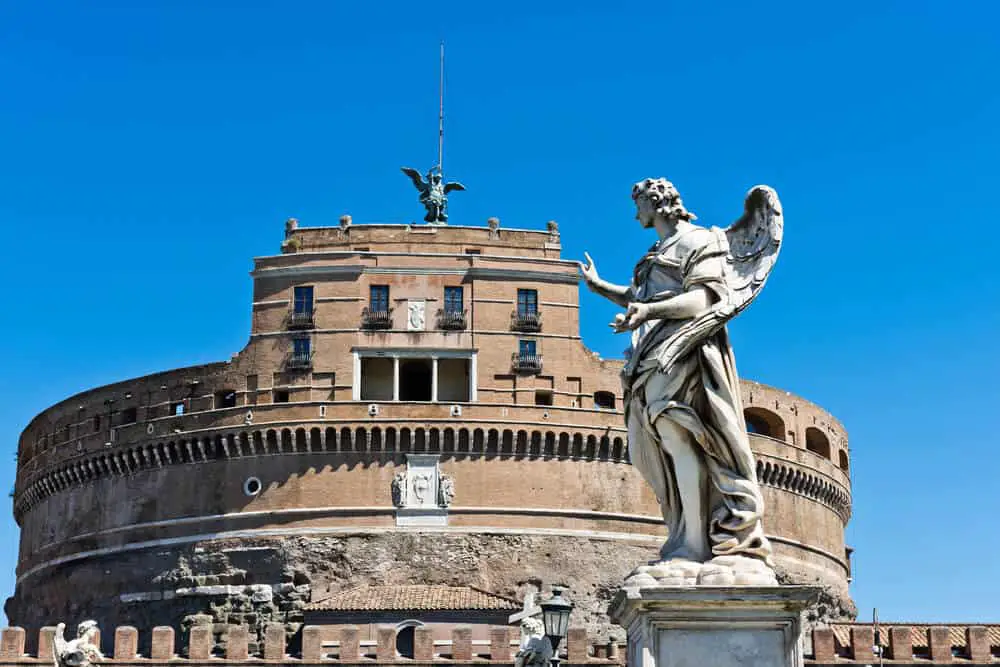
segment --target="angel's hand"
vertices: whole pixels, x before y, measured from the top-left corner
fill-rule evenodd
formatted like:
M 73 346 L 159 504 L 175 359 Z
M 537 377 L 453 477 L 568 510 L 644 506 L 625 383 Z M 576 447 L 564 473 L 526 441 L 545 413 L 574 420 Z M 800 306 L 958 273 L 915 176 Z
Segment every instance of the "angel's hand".
M 578 263 L 584 279 L 588 284 L 594 284 L 599 280 L 599 276 L 592 258 L 585 251 L 584 255 L 587 263 L 581 262 Z
M 649 319 L 650 313 L 650 308 L 649 304 L 637 302 L 630 302 L 625 313 L 625 325 L 627 329 L 634 330 Z

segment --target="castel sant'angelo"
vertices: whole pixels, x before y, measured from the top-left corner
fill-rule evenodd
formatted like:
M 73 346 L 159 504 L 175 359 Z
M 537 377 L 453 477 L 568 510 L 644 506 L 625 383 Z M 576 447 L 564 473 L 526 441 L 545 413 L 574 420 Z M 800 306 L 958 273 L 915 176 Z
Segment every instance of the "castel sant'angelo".
M 347 215 L 334 227 L 304 227 L 289 219 L 280 253 L 254 259 L 251 340 L 233 359 L 123 381 L 74 395 L 36 415 L 20 437 L 14 513 L 22 532 L 15 594 L 5 603 L 9 619 L 34 638 L 41 626 L 93 617 L 104 628 L 170 626 L 284 623 L 290 637 L 303 625 L 369 624 L 394 620 L 449 623 L 449 614 L 501 624 L 528 591 L 563 583 L 576 605 L 573 620 L 597 637 L 615 633 L 606 616 L 607 601 L 631 569 L 655 556 L 664 536 L 657 500 L 629 461 L 619 376 L 622 361 L 597 357 L 580 339 L 579 264 L 561 257 L 560 231 L 554 222 L 543 229 L 507 228 L 494 218 L 481 226 L 418 224 L 353 224 Z M 850 457 L 845 429 L 825 410 L 782 389 L 743 381 L 745 417 L 767 508 L 764 524 L 782 581 L 822 585 L 820 617 L 845 621 L 856 614 L 848 593 L 851 555 L 843 534 L 851 513 Z

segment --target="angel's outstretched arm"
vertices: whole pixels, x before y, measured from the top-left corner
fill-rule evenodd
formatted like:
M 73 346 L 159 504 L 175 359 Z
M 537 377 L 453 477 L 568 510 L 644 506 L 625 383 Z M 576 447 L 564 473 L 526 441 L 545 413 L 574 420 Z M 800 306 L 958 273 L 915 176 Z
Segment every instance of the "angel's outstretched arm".
M 613 284 L 599 277 L 593 262 L 589 254 L 585 253 L 586 263 L 580 263 L 580 270 L 589 289 L 622 307 L 626 307 L 633 298 L 632 287 Z

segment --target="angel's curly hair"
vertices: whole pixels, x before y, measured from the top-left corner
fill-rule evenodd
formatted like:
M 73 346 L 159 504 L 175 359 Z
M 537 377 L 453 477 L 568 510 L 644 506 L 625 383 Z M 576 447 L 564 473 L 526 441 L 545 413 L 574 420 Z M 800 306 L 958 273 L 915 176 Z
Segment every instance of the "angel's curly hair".
M 654 206 L 657 214 L 669 219 L 692 221 L 698 218 L 685 208 L 679 193 L 675 186 L 669 181 L 664 178 L 648 178 L 635 184 L 632 190 L 632 199 L 636 201 L 641 197 L 648 199 Z

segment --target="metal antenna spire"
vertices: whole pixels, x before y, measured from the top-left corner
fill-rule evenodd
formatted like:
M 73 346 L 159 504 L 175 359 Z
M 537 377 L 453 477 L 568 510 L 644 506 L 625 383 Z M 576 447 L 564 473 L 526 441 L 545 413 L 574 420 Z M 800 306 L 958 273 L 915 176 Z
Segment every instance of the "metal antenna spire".
M 440 61 L 439 84 L 439 125 L 438 168 L 443 171 L 443 131 L 444 127 L 443 123 L 444 119 L 444 43 L 442 39 L 440 46 Z

